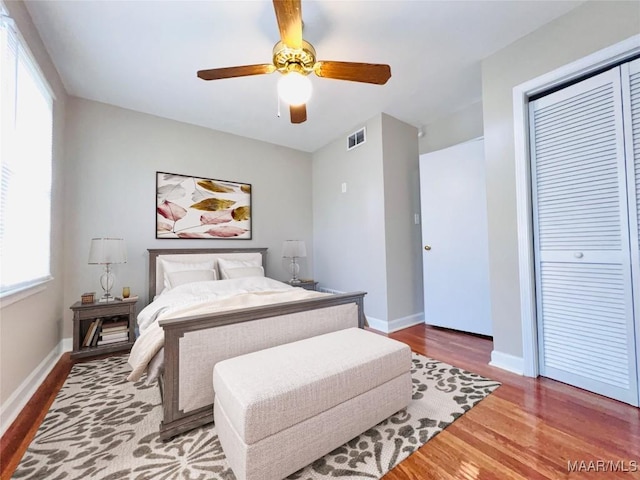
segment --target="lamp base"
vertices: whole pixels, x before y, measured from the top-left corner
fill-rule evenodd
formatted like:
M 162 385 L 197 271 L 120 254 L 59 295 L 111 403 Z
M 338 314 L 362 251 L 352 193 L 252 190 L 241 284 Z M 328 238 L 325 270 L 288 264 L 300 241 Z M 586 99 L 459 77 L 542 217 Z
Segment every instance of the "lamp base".
M 104 303 L 113 302 L 115 301 L 115 297 L 109 294 L 105 294 L 97 301 L 100 303 Z
M 298 264 L 296 262 L 296 257 L 292 257 L 289 267 L 292 277 L 289 281 L 290 284 L 296 284 L 301 283 L 299 279 L 298 280 L 298 275 L 300 268 Z
M 114 276 L 110 269 L 110 264 L 105 264 L 105 270 L 100 278 L 100 283 L 102 288 L 104 292 L 103 296 L 97 301 L 100 303 L 105 303 L 114 301 L 114 296 L 110 292 L 113 286 L 114 282 Z

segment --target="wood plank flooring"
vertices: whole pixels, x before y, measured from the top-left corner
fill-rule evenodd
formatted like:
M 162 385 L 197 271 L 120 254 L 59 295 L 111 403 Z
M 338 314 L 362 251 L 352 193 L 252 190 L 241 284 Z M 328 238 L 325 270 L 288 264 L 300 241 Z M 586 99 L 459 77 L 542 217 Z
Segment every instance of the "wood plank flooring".
M 10 478 L 20 461 L 31 441 L 34 437 L 44 417 L 54 400 L 57 393 L 64 383 L 72 367 L 73 363 L 69 353 L 64 353 L 54 368 L 0 440 L 0 479 L 2 480 Z
M 640 478 L 640 409 L 545 378 L 533 379 L 516 375 L 488 365 L 493 342 L 489 339 L 421 325 L 402 330 L 389 336 L 410 345 L 414 351 L 502 382 L 501 387 L 386 475 L 383 480 L 464 479 L 499 479 Z M 569 472 L 569 462 L 574 466 L 582 467 L 577 471 Z
M 394 333 L 391 337 L 409 344 L 414 351 L 502 382 L 502 386 L 468 413 L 434 438 L 385 476 L 384 480 L 476 479 L 518 479 L 609 478 L 640 479 L 640 409 L 635 408 L 549 379 L 530 379 L 488 366 L 492 345 L 491 339 L 420 325 Z M 0 441 L 1 479 L 10 478 L 72 365 L 71 360 L 65 355 Z M 569 462 L 580 470 L 569 472 Z

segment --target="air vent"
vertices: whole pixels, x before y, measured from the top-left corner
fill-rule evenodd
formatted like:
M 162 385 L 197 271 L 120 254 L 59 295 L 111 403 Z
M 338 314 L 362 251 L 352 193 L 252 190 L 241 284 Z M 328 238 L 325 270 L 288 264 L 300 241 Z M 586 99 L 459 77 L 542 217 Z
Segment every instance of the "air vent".
M 350 150 L 366 142 L 366 138 L 365 131 L 365 126 L 348 137 L 348 145 L 347 150 Z

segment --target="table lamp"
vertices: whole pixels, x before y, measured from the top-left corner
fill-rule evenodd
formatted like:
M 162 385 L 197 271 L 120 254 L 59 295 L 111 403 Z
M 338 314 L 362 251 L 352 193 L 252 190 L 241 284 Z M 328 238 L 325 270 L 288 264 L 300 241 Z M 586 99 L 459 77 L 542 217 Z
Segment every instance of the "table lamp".
M 100 278 L 100 284 L 105 293 L 99 301 L 104 302 L 114 301 L 114 297 L 110 293 L 114 283 L 114 276 L 111 270 L 111 265 L 125 263 L 127 262 L 125 243 L 122 238 L 93 238 L 91 241 L 88 264 L 92 264 L 105 265 L 105 270 Z
M 302 283 L 298 278 L 299 268 L 296 259 L 306 257 L 306 249 L 305 242 L 301 240 L 286 240 L 283 244 L 283 250 L 282 254 L 283 258 L 291 258 L 291 263 L 289 267 L 292 277 L 289 283 L 293 284 Z

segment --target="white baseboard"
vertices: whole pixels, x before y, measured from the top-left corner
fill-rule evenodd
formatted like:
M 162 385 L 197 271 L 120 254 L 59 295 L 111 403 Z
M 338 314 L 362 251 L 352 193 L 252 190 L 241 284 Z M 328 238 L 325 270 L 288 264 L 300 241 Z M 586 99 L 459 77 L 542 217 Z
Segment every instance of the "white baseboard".
M 367 316 L 367 320 L 371 328 L 386 333 L 390 333 L 416 325 L 424 323 L 424 312 L 395 319 L 388 322 L 383 320 L 377 319 L 373 317 Z
M 66 338 L 63 338 L 61 342 L 61 354 L 67 352 L 71 352 L 73 348 L 73 339 L 70 337 Z
M 13 422 L 40 386 L 57 363 L 63 353 L 72 350 L 72 338 L 63 338 L 56 346 L 19 386 L 6 401 L 0 407 L 0 436 L 4 434 L 7 429 Z
M 524 373 L 524 359 L 521 357 L 517 357 L 512 355 L 497 351 L 493 350 L 491 354 L 491 360 L 489 363 L 489 365 L 500 368 L 507 371 L 521 375 L 525 374 Z
M 388 331 L 388 327 L 387 322 L 367 315 L 366 318 L 370 328 L 383 332 L 387 333 Z
M 420 312 L 412 315 L 391 320 L 388 324 L 389 324 L 389 329 L 388 333 L 394 332 L 405 328 L 424 323 L 424 312 Z

